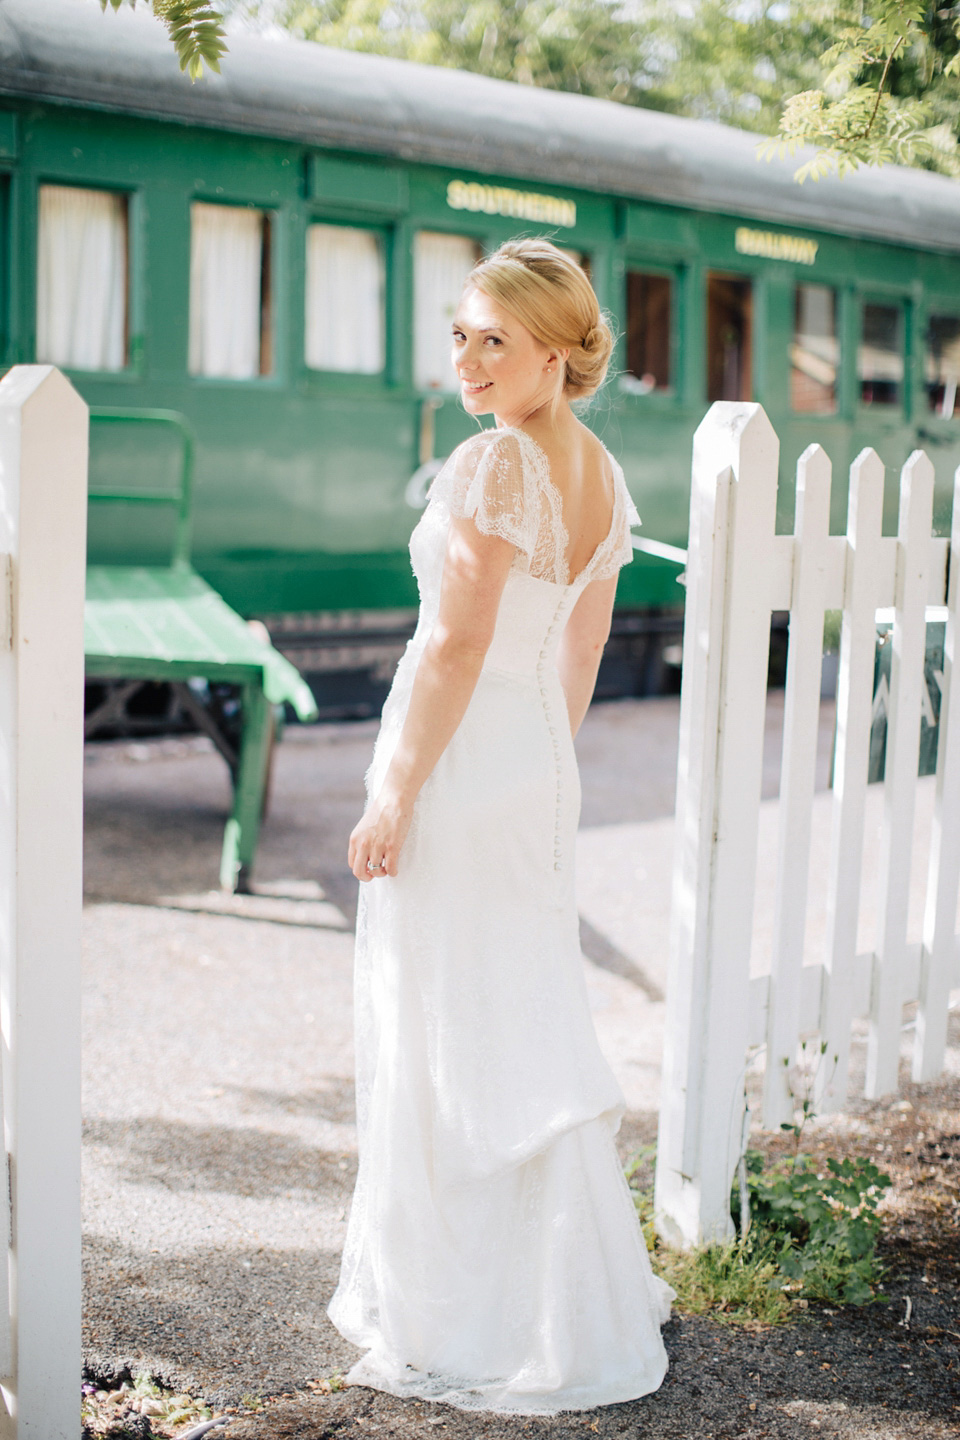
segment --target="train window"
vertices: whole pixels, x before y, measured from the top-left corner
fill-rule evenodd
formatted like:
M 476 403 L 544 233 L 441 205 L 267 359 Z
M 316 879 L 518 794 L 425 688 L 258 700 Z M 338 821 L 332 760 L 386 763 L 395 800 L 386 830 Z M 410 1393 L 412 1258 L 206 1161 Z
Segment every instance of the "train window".
M 252 208 L 196 202 L 191 205 L 191 248 L 188 368 L 192 375 L 246 380 L 270 372 L 270 317 L 269 220 L 265 212 Z
M 752 285 L 748 279 L 711 273 L 707 278 L 707 389 L 709 402 L 750 400 L 752 385 Z
M 861 404 L 890 406 L 899 404 L 904 371 L 902 344 L 902 315 L 900 306 L 874 303 L 863 303 L 861 319 L 861 337 L 858 352 L 858 374 Z
M 638 389 L 644 392 L 669 389 L 671 382 L 670 357 L 672 297 L 672 282 L 669 276 L 629 270 L 626 277 L 626 369 L 639 383 Z
M 78 370 L 121 371 L 127 363 L 128 233 L 126 195 L 104 191 L 44 184 L 39 189 L 36 360 Z
M 451 324 L 467 275 L 480 256 L 480 247 L 474 240 L 460 236 L 422 231 L 415 236 L 414 263 L 414 373 L 416 386 L 423 390 L 452 390 L 457 387 L 451 359 L 452 343 Z
M 929 408 L 944 418 L 951 419 L 958 413 L 957 390 L 960 379 L 960 316 L 931 315 L 928 320 L 925 362 L 925 378 Z
M 306 266 L 305 360 L 308 366 L 317 370 L 377 374 L 384 368 L 384 273 L 383 254 L 379 236 L 373 231 L 337 225 L 311 224 L 307 231 Z
M 792 408 L 795 412 L 825 414 L 835 413 L 837 406 L 837 377 L 839 361 L 839 343 L 837 333 L 837 297 L 834 288 L 817 284 L 798 284 L 795 290 L 795 312 L 793 342 L 790 349 L 790 395 Z

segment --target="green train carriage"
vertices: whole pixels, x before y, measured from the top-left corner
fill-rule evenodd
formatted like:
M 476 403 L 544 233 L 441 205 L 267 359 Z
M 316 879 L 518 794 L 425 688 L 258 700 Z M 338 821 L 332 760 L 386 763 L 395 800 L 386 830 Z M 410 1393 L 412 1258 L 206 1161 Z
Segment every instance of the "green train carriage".
M 435 463 L 470 432 L 447 356 L 450 310 L 473 258 L 515 233 L 547 233 L 582 257 L 619 334 L 613 377 L 585 416 L 621 459 L 648 537 L 682 546 L 686 535 L 691 434 L 712 399 L 759 399 L 782 439 L 782 522 L 789 525 L 794 461 L 811 439 L 822 441 L 835 461 L 834 525 L 843 525 L 846 466 L 865 443 L 876 447 L 888 467 L 892 524 L 898 465 L 920 443 L 938 467 L 937 524 L 947 524 L 951 473 L 960 461 L 960 189 L 945 178 L 895 168 L 797 187 L 791 162 L 758 163 L 755 137 L 713 124 L 298 42 L 234 37 L 222 74 L 193 85 L 181 75 L 161 27 L 141 12 L 103 16 L 89 0 L 0 0 L 0 325 L 5 363 L 38 359 L 61 364 L 92 406 L 178 410 L 196 433 L 193 564 L 242 614 L 265 617 L 279 645 L 309 673 L 329 710 L 361 694 L 337 675 L 385 682 L 416 603 L 405 547 Z M 614 686 L 641 691 L 662 684 L 661 650 L 678 627 L 677 567 L 641 554 L 621 576 L 615 629 L 623 638 Z M 168 483 L 176 456 L 128 426 L 123 440 L 94 433 L 92 462 L 99 486 Z M 121 504 L 91 518 L 91 561 L 127 563 L 159 559 L 170 542 L 161 523 Z

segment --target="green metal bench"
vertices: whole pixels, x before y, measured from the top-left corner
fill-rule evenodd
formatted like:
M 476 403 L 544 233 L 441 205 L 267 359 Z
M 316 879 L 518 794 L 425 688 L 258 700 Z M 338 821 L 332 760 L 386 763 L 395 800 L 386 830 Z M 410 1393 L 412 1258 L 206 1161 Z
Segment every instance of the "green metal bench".
M 213 741 L 231 769 L 233 808 L 226 825 L 220 867 L 220 883 L 228 890 L 249 890 L 264 805 L 276 707 L 288 702 L 300 720 L 314 719 L 317 712 L 311 691 L 295 667 L 262 638 L 190 567 L 193 437 L 185 418 L 177 412 L 153 409 L 90 408 L 91 425 L 130 425 L 162 427 L 180 441 L 179 485 L 170 489 L 90 488 L 89 501 L 94 505 L 174 508 L 172 553 L 166 565 L 97 564 L 88 566 L 85 614 L 86 675 L 90 680 L 120 682 L 84 721 L 87 738 L 115 721 L 131 696 L 146 682 L 166 682 L 175 688 L 184 708 Z M 225 731 L 188 682 L 197 680 L 240 687 L 241 723 L 239 742 Z

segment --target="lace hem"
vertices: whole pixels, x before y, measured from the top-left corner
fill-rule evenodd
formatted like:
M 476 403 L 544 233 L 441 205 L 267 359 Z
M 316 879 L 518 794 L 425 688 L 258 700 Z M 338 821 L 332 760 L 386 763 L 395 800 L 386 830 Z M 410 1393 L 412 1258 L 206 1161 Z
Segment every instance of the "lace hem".
M 535 1390 L 525 1394 L 520 1387 L 502 1379 L 474 1385 L 457 1377 L 429 1374 L 398 1365 L 377 1350 L 371 1350 L 354 1365 L 344 1378 L 346 1384 L 372 1388 L 401 1398 L 425 1400 L 445 1404 L 464 1411 L 479 1411 L 511 1415 L 547 1416 L 588 1410 L 641 1398 L 656 1391 L 662 1383 L 666 1370 L 666 1362 L 651 1372 L 645 1369 L 630 1381 L 619 1380 L 613 1385 L 569 1388 L 556 1398 Z M 653 1281 L 664 1293 L 658 1295 L 661 1325 L 668 1321 L 674 1293 L 661 1279 Z

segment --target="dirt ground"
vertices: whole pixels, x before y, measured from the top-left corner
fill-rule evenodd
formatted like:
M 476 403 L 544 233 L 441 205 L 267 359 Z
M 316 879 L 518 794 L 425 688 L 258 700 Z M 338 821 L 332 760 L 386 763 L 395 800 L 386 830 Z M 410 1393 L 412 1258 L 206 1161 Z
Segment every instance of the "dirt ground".
M 711 1318 L 674 1316 L 664 1331 L 671 1366 L 660 1392 L 637 1402 L 548 1419 L 517 1419 L 460 1413 L 443 1406 L 401 1401 L 358 1388 L 327 1394 L 309 1388 L 266 1400 L 262 1410 L 229 1423 L 229 1440 L 328 1440 L 367 1435 L 405 1439 L 437 1431 L 466 1440 L 506 1436 L 550 1440 L 589 1434 L 683 1440 L 793 1440 L 812 1435 L 848 1440 L 943 1440 L 960 1435 L 960 1079 L 955 1077 L 922 1087 L 905 1084 L 899 1097 L 887 1104 L 861 1104 L 844 1117 L 815 1124 L 803 1147 L 824 1155 L 870 1155 L 895 1182 L 884 1204 L 885 1222 L 881 1251 L 886 1271 L 883 1302 L 864 1307 L 810 1306 L 798 1313 L 796 1323 L 752 1333 Z M 625 1150 L 647 1138 L 636 1131 L 625 1137 Z M 765 1143 L 772 1155 L 785 1147 L 773 1137 Z
M 948 1073 L 921 1088 L 904 1080 L 898 1096 L 813 1123 L 804 1145 L 825 1155 L 868 1154 L 894 1177 L 884 1208 L 885 1302 L 858 1309 L 809 1305 L 789 1326 L 752 1333 L 712 1318 L 673 1317 L 664 1331 L 671 1366 L 661 1391 L 639 1402 L 546 1420 L 473 1415 L 336 1385 L 354 1355 L 324 1319 L 354 1175 L 349 1008 L 353 888 L 343 862 L 344 839 L 357 813 L 372 727 L 285 741 L 254 896 L 226 903 L 213 890 L 227 791 L 218 758 L 198 747 L 92 753 L 87 776 L 85 1126 L 85 1355 L 90 1379 L 114 1382 L 141 1370 L 233 1413 L 212 1440 L 349 1440 L 366 1435 L 418 1440 L 437 1431 L 457 1437 L 657 1436 L 667 1440 L 788 1440 L 812 1434 L 867 1440 L 933 1440 L 960 1435 L 960 1015 L 952 1014 Z M 624 826 L 648 826 L 654 853 L 672 804 L 676 711 L 668 702 L 631 702 L 593 710 L 580 747 L 584 782 L 584 905 L 591 918 L 589 980 L 599 1030 L 631 1101 L 620 1142 L 625 1160 L 656 1137 L 656 1103 L 649 1100 L 662 1030 L 662 975 L 655 964 L 643 975 L 619 904 L 600 884 L 609 853 L 621 854 Z M 775 793 L 776 730 L 771 726 L 765 794 Z M 783 1147 L 779 1137 L 754 1137 L 773 1154 Z M 633 920 L 649 939 L 651 919 Z M 661 889 L 651 868 L 646 889 Z

